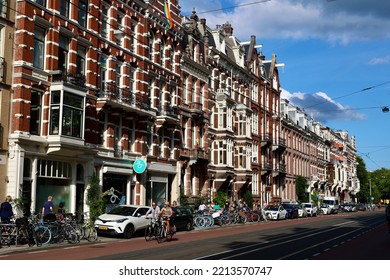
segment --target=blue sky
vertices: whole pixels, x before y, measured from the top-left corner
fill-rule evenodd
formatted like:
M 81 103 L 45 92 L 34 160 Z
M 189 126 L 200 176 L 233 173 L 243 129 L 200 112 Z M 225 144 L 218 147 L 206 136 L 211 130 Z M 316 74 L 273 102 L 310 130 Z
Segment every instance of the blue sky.
M 277 62 L 286 64 L 284 68 L 279 68 L 283 97 L 289 99 L 291 103 L 303 109 L 323 125 L 335 130 L 345 130 L 356 139 L 358 153 L 363 159 L 369 172 L 384 167 L 390 170 L 390 113 L 383 113 L 382 108 L 390 105 L 390 1 L 374 0 L 241 0 L 234 1 L 205 0 L 184 0 L 179 3 L 182 9 L 182 15 L 190 15 L 194 7 L 200 18 L 205 18 L 207 25 L 213 28 L 218 24 L 230 23 L 234 29 L 233 33 L 240 41 L 249 41 L 251 35 L 255 35 L 257 43 L 263 45 L 262 52 L 269 60 L 274 52 L 277 56 Z

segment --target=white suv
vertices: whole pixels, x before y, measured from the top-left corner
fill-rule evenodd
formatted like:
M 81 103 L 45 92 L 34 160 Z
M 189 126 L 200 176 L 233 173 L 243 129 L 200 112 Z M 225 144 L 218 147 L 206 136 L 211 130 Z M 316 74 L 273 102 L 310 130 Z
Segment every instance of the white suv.
M 317 206 L 313 203 L 302 203 L 303 207 L 306 208 L 308 215 L 309 216 L 314 217 L 312 216 L 317 216 L 318 210 Z
M 114 208 L 106 214 L 103 214 L 98 217 L 95 222 L 95 228 L 99 234 L 104 234 L 121 235 L 125 238 L 131 238 L 136 231 L 145 229 L 151 220 L 145 219 L 145 214 L 150 208 L 149 206 L 129 205 L 121 205 Z

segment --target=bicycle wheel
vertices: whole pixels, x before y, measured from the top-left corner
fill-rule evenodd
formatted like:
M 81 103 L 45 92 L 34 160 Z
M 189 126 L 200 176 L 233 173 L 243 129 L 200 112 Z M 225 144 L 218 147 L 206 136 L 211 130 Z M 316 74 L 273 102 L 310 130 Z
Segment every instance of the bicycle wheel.
M 205 220 L 203 216 L 198 216 L 194 218 L 194 223 L 196 227 L 201 228 L 205 226 Z
M 146 241 L 150 241 L 151 240 L 153 236 L 152 228 L 150 225 L 146 228 L 145 233 L 145 239 Z
M 164 239 L 166 234 L 165 229 L 165 227 L 163 226 L 161 226 L 159 230 L 157 232 L 158 234 L 156 235 L 156 239 L 158 243 L 161 243 L 163 241 L 163 237 Z
M 51 232 L 49 228 L 45 226 L 36 226 L 34 229 L 36 240 L 38 246 L 45 245 L 51 242 Z
M 84 228 L 84 234 L 85 238 L 90 242 L 94 242 L 97 241 L 98 237 L 96 229 L 92 226 L 92 227 L 90 226 L 86 228 Z
M 252 213 L 251 216 L 251 221 L 254 222 L 260 222 L 260 215 L 256 213 Z

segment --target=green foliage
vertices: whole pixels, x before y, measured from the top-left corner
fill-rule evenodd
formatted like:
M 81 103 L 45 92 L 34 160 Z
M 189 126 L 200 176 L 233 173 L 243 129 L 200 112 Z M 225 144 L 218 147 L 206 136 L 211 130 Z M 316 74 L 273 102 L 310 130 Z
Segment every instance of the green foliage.
M 301 176 L 297 176 L 295 181 L 296 187 L 297 200 L 300 201 L 304 202 L 308 201 L 309 198 L 307 193 L 306 190 L 307 182 L 306 178 L 305 178 Z
M 253 209 L 253 199 L 252 192 L 250 191 L 246 191 L 243 197 L 243 199 L 244 201 L 250 209 Z
M 96 220 L 98 216 L 104 213 L 104 211 L 106 203 L 102 196 L 101 195 L 101 190 L 99 184 L 99 178 L 95 176 L 91 176 L 89 180 L 89 186 L 87 190 L 87 200 L 86 202 L 89 207 L 89 222 L 93 224 L 95 220 Z
M 13 198 L 12 201 L 12 205 L 14 213 L 17 217 L 20 217 L 28 211 L 28 209 L 26 209 L 27 205 L 27 199 L 24 195 L 23 197 L 23 185 L 20 185 L 19 192 L 19 194 L 17 198 Z
M 219 205 L 222 206 L 224 205 L 227 199 L 227 194 L 224 192 L 218 191 L 215 195 L 213 201 Z
M 311 200 L 314 204 L 315 202 L 315 205 L 318 205 L 318 201 L 319 199 L 317 197 L 318 192 L 316 192 L 311 195 Z

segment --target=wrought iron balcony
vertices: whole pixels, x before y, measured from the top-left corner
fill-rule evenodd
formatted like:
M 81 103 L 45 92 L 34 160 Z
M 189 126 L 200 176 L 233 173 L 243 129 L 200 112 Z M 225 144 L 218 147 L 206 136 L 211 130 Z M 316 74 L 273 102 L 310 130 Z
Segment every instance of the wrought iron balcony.
M 179 109 L 176 107 L 168 105 L 164 105 L 166 106 L 160 106 L 158 113 L 158 116 L 165 116 L 170 117 L 176 119 L 179 117 Z
M 209 159 L 208 154 L 208 152 L 203 150 L 203 149 L 185 148 L 184 148 L 180 150 L 180 158 L 193 159 L 203 159 L 207 160 Z
M 68 83 L 81 87 L 85 87 L 86 78 L 84 74 L 79 73 L 70 71 L 62 70 L 61 73 L 53 75 L 53 82 L 64 82 Z
M 99 98 L 103 98 L 111 101 L 129 106 L 137 109 L 148 110 L 150 109 L 150 101 L 147 95 L 139 94 L 140 93 L 135 93 L 126 88 L 121 88 L 117 86 L 113 83 L 106 82 L 104 83 L 99 95 Z
M 192 102 L 191 104 L 190 102 L 190 107 L 191 113 L 197 115 L 201 115 L 203 113 L 202 108 L 202 103 Z
M 268 133 L 264 133 L 266 134 L 262 134 L 261 137 L 261 146 L 265 146 L 270 144 L 272 143 L 272 139 Z

